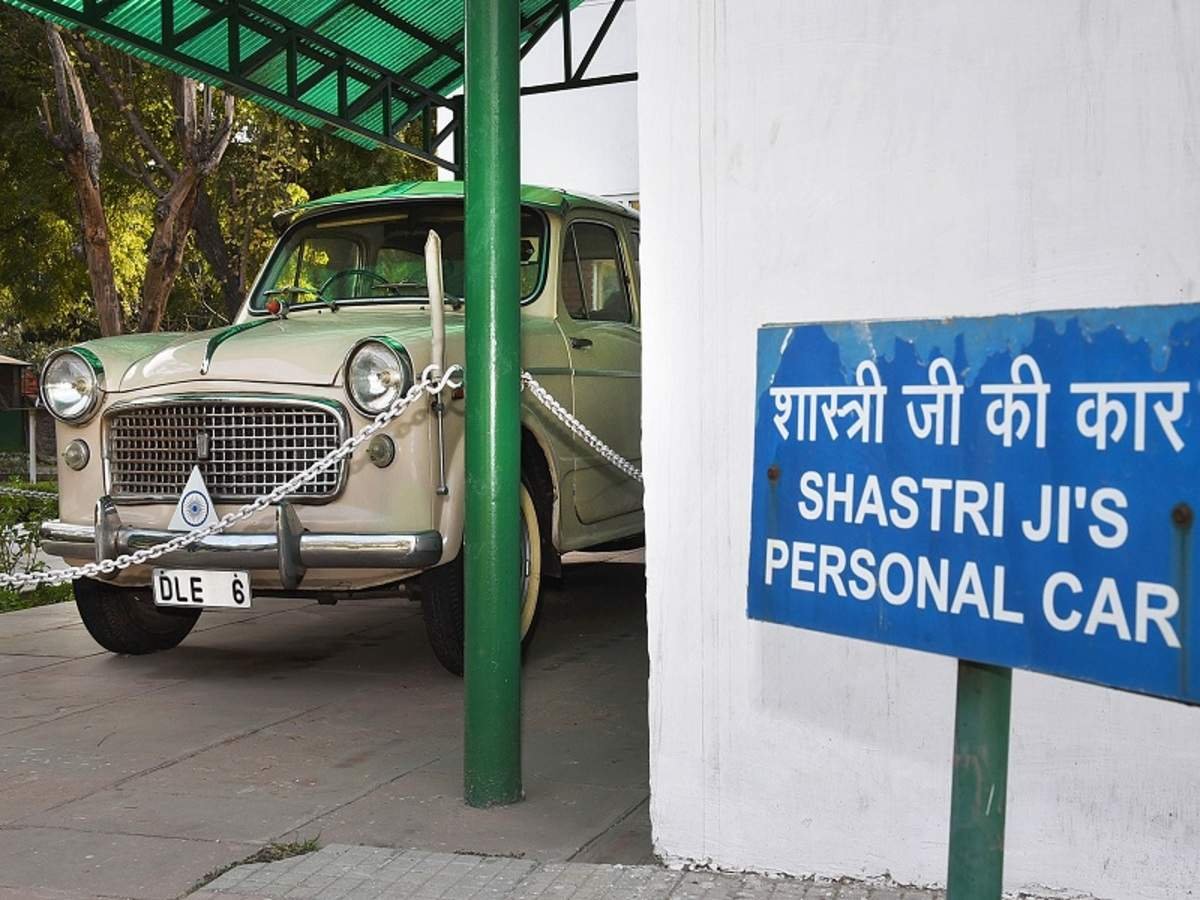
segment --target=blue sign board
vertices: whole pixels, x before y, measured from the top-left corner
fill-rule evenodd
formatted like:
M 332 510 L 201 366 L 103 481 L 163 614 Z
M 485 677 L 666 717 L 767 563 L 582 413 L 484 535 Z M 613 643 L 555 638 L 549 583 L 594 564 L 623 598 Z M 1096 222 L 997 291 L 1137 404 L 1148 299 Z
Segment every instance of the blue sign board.
M 1200 304 L 940 320 L 765 326 L 759 334 L 748 610 L 751 618 L 1001 665 L 1043 672 L 1195 703 L 1200 701 L 1200 661 L 1188 658 L 1200 645 L 1200 612 L 1192 601 L 1200 488 Z

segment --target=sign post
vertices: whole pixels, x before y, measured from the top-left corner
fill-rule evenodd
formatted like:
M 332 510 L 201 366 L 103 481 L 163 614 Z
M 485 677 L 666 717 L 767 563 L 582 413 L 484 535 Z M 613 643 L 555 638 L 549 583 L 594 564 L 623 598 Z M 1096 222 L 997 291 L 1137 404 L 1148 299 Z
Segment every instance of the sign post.
M 948 897 L 958 900 L 988 900 L 1002 896 L 1002 886 L 1012 670 L 960 660 L 958 664 L 947 888 Z
M 1193 703 L 1200 703 L 1200 669 L 1188 657 L 1200 644 L 1200 618 L 1189 611 L 1194 512 L 1200 499 L 1200 305 L 1070 311 L 960 319 L 764 326 L 759 337 L 748 613 L 754 619 L 957 657 L 958 671 L 948 873 L 948 900 L 990 900 L 1001 896 L 1012 667 Z

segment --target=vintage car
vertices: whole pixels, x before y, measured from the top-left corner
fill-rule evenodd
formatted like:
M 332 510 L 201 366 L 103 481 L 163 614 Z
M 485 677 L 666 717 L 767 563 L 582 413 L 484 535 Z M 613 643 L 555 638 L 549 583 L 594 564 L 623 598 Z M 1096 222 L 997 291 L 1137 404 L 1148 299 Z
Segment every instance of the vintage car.
M 464 296 L 464 218 L 462 182 L 413 182 L 355 191 L 318 200 L 274 217 L 281 236 L 232 326 L 199 333 L 134 334 L 91 341 L 52 353 L 42 372 L 42 399 L 57 421 L 60 518 L 42 527 L 43 549 L 77 565 L 155 546 L 266 493 L 324 457 L 407 390 L 433 358 L 435 325 L 443 328 L 445 365 L 462 362 L 464 317 L 470 315 L 470 296 Z M 112 652 L 138 654 L 173 648 L 189 633 L 203 608 L 244 606 L 270 596 L 311 597 L 326 604 L 364 595 L 419 598 L 433 651 L 446 668 L 461 673 L 463 657 L 464 388 L 412 406 L 347 458 L 277 504 L 188 548 L 118 571 L 106 580 L 78 579 L 73 587 L 81 619 L 97 642 Z M 605 200 L 531 186 L 522 190 L 520 256 L 522 367 L 614 451 L 636 462 L 640 456 L 640 370 L 638 220 L 633 212 Z M 637 544 L 643 529 L 641 486 L 594 454 L 526 392 L 522 403 L 522 637 L 527 643 L 537 625 L 542 578 L 558 575 L 562 552 Z M 425 245 L 432 230 L 441 243 L 442 315 L 433 315 Z

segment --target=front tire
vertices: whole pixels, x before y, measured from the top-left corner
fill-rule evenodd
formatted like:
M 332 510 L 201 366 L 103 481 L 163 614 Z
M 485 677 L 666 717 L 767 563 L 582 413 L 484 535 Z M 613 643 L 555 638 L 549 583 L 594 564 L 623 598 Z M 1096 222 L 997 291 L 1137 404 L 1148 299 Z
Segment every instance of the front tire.
M 72 584 L 76 604 L 85 627 L 98 644 L 113 653 L 141 655 L 174 648 L 187 636 L 200 616 L 200 610 L 161 608 L 155 606 L 150 588 L 128 588 L 90 579 L 78 579 Z
M 454 561 L 422 573 L 414 580 L 413 588 L 421 603 L 428 639 L 438 661 L 452 674 L 462 676 L 464 668 L 464 610 L 463 555 L 461 551 Z M 520 490 L 522 574 L 521 588 L 520 627 L 522 656 L 529 646 L 539 621 L 541 608 L 542 552 L 545 540 L 541 517 L 523 475 Z

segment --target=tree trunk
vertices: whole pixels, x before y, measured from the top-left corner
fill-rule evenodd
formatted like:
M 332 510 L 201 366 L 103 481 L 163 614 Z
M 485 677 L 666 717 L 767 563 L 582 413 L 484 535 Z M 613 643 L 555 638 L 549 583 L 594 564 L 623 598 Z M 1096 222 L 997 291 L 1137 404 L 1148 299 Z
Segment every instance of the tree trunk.
M 221 287 L 222 307 L 229 321 L 234 321 L 240 309 L 244 289 L 242 269 L 232 264 L 220 223 L 206 191 L 202 188 L 198 193 L 193 218 L 193 227 L 198 248 L 209 264 Z
M 193 211 L 201 178 L 199 171 L 191 164 L 179 172 L 171 187 L 157 205 L 155 210 L 156 224 L 150 243 L 146 271 L 143 283 L 141 308 L 139 314 L 139 332 L 153 332 L 159 330 L 171 290 L 182 263 L 188 235 L 191 229 Z
M 139 330 L 145 332 L 156 331 L 160 328 L 168 298 L 183 260 L 187 239 L 192 230 L 194 212 L 204 179 L 217 168 L 230 141 L 235 109 L 232 95 L 225 94 L 223 114 L 219 120 L 215 117 L 212 89 L 203 91 L 203 109 L 197 110 L 197 85 L 192 79 L 175 76 L 172 80 L 172 96 L 176 115 L 175 130 L 184 164 L 171 178 L 171 186 L 155 208 L 156 225 L 151 239 L 139 318 Z
M 41 126 L 50 143 L 61 152 L 66 170 L 73 184 L 80 213 L 82 243 L 100 329 L 102 336 L 120 335 L 123 330 L 121 303 L 115 282 L 107 222 L 100 186 L 101 141 L 94 125 L 89 102 L 57 27 L 47 22 L 46 32 L 55 84 L 59 126 L 56 132 L 49 102 L 43 94 Z
M 170 187 L 161 194 L 146 162 L 134 166 L 134 174 L 160 197 L 155 209 L 155 224 L 149 245 L 137 321 L 140 332 L 152 332 L 160 329 L 170 294 L 182 264 L 198 196 L 205 178 L 217 168 L 232 137 L 235 108 L 233 96 L 225 93 L 219 118 L 211 89 L 200 89 L 193 80 L 175 75 L 170 82 L 175 115 L 175 134 L 184 163 L 178 169 L 171 164 L 142 123 L 140 115 L 126 99 L 125 92 L 99 56 L 79 37 L 67 34 L 75 48 L 109 90 L 138 141 L 153 162 L 158 178 L 166 178 Z M 101 333 L 106 336 L 122 333 L 122 309 L 115 287 L 107 226 L 100 188 L 101 141 L 93 121 L 91 106 L 58 26 L 47 23 L 46 30 L 52 61 L 59 126 L 56 131 L 49 102 L 44 95 L 41 112 L 42 128 L 52 145 L 62 153 L 65 166 L 75 186 L 80 211 L 84 247 Z M 227 283 L 234 275 L 217 225 L 215 249 L 224 254 L 224 261 L 213 264 Z M 236 301 L 230 302 L 230 287 L 225 287 L 225 305 L 236 313 Z M 203 109 L 197 110 L 197 92 L 203 94 Z M 205 200 L 208 219 L 217 224 Z
M 64 154 L 65 166 L 74 185 L 80 214 L 82 243 L 101 336 L 113 336 L 123 333 L 122 312 L 119 295 L 116 289 L 106 217 L 99 185 L 91 178 L 88 166 L 81 153 L 69 152 Z

